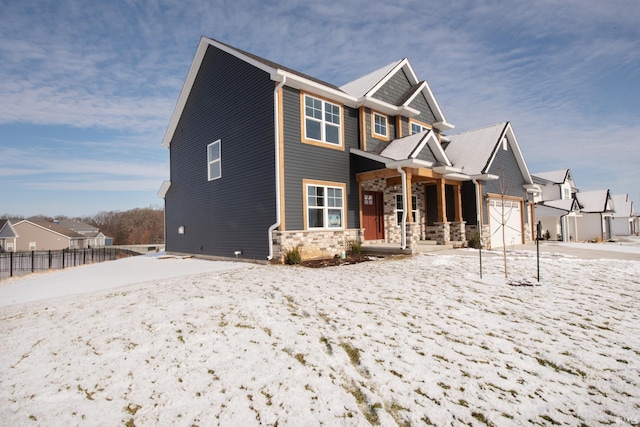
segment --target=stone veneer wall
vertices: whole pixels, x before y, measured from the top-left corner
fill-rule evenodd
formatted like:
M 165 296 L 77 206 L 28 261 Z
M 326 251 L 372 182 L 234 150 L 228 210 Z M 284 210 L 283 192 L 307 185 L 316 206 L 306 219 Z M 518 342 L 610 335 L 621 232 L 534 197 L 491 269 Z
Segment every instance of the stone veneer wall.
M 450 238 L 452 242 L 462 242 L 466 243 L 467 239 L 466 238 L 466 229 L 465 224 L 467 223 L 463 221 L 461 222 L 450 222 Z
M 385 243 L 401 243 L 401 225 L 397 225 L 396 212 L 396 195 L 402 194 L 402 186 L 398 185 L 390 187 L 386 186 L 386 179 L 381 178 L 376 180 L 362 183 L 362 191 L 375 191 L 383 193 L 384 209 Z M 416 196 L 417 200 L 417 218 L 413 218 L 416 225 L 412 230 L 413 235 L 417 236 L 418 240 L 426 239 L 425 227 L 426 215 L 425 194 L 424 185 L 418 184 L 412 184 L 412 196 Z
M 273 234 L 274 256 L 273 260 L 283 262 L 285 251 L 292 249 L 299 246 L 301 250 L 302 259 L 324 258 L 332 257 L 347 249 L 346 244 L 349 241 L 363 241 L 363 230 L 359 229 L 348 229 L 346 230 L 319 230 L 307 231 L 303 230 L 291 231 L 275 231 Z
M 483 234 L 482 232 L 483 240 L 483 249 L 491 249 L 491 240 L 490 227 L 487 223 L 482 226 Z M 478 229 L 477 225 L 470 225 L 466 224 L 466 234 L 467 240 L 473 237 L 477 233 Z

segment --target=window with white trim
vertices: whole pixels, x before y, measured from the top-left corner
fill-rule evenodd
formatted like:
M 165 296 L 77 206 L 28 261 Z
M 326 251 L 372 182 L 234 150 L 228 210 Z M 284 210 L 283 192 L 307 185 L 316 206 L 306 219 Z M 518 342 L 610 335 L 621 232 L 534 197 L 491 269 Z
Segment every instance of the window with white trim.
M 307 225 L 308 229 L 338 229 L 343 228 L 344 208 L 344 192 L 342 187 L 308 184 L 306 186 L 307 208 Z
M 341 138 L 341 106 L 309 95 L 304 95 L 304 135 L 305 139 L 331 144 L 339 146 L 342 145 Z
M 207 146 L 207 154 L 208 176 L 208 180 L 210 181 L 221 178 L 221 140 L 217 140 Z
M 403 195 L 399 194 L 400 195 L 396 195 L 396 208 L 397 224 L 400 225 L 402 224 L 402 219 L 404 211 Z M 413 195 L 411 199 L 411 208 L 414 222 L 418 222 L 417 211 L 417 196 Z
M 411 135 L 419 133 L 424 131 L 429 130 L 429 128 L 418 123 L 412 122 L 411 123 Z
M 29 242 L 29 250 L 31 251 L 35 251 L 36 249 L 36 242 Z
M 388 121 L 387 116 L 382 115 L 374 112 L 373 115 L 373 131 L 374 135 L 386 138 L 388 137 Z

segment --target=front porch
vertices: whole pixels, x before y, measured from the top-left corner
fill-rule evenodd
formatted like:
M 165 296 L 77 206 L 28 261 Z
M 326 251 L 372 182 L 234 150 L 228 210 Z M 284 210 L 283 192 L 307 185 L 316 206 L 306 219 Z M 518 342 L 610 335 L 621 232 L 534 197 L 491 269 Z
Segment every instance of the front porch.
M 404 168 L 401 173 L 398 169 L 385 169 L 361 173 L 357 177 L 359 186 L 361 205 L 361 226 L 364 230 L 364 246 L 383 247 L 390 245 L 411 253 L 417 253 L 424 250 L 431 243 L 439 246 L 462 247 L 466 245 L 466 224 L 462 215 L 462 181 L 448 179 L 429 168 Z M 404 202 L 405 191 L 407 203 Z

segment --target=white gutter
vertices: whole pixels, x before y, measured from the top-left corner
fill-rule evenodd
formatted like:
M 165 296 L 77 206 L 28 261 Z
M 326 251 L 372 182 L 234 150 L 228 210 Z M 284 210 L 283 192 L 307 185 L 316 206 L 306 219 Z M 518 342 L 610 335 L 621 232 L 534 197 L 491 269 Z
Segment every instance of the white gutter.
M 403 206 L 403 212 L 401 224 L 401 248 L 402 250 L 406 249 L 406 224 L 408 204 L 407 201 L 406 177 L 406 173 L 399 164 L 397 167 L 397 171 L 400 172 L 402 179 Z
M 275 176 L 276 198 L 276 222 L 268 228 L 269 256 L 266 258 L 270 261 L 273 257 L 273 232 L 281 225 L 281 206 L 280 199 L 281 195 L 280 186 L 280 155 L 279 122 L 279 111 L 278 92 L 284 85 L 286 81 L 286 76 L 283 75 L 281 80 L 274 90 L 274 114 L 275 144 Z

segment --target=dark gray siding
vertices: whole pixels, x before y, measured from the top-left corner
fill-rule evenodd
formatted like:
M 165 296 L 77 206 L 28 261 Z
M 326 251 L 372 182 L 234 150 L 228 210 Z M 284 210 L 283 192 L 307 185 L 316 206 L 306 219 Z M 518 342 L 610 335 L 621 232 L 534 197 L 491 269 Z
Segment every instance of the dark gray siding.
M 426 124 L 432 124 L 436 122 L 435 116 L 433 112 L 429 106 L 425 97 L 421 91 L 408 106 L 416 109 L 420 111 L 419 116 L 415 117 L 415 120 L 419 121 Z
M 430 145 L 425 145 L 418 155 L 417 154 L 417 159 L 431 162 L 435 164 L 438 162 L 429 146 Z
M 166 246 L 168 251 L 174 252 L 233 257 L 236 250 L 242 250 L 245 258 L 266 259 L 268 252 L 268 227 L 275 222 L 275 182 L 273 100 L 274 84 L 266 73 L 214 47 L 209 47 L 206 53 L 172 140 L 170 148 L 170 166 L 171 186 L 166 196 Z M 221 139 L 221 157 L 222 179 L 208 181 L 206 147 L 217 139 Z M 185 234 L 179 235 L 177 229 L 184 225 Z
M 502 144 L 498 144 L 496 148 L 497 152 L 494 160 L 487 172 L 501 177 L 496 180 L 483 182 L 483 194 L 489 193 L 502 194 L 518 197 L 526 199 L 526 192 L 523 186 L 526 183 L 513 153 L 512 147 L 509 145 L 508 150 L 502 150 Z M 487 213 L 485 212 L 485 220 Z
M 350 148 L 358 148 L 358 111 L 344 106 L 344 131 L 345 147 L 344 151 L 307 144 L 301 142 L 301 128 L 300 95 L 299 91 L 285 86 L 283 95 L 284 135 L 284 155 L 285 226 L 286 230 L 304 230 L 304 224 L 303 200 L 304 194 L 302 180 L 307 179 L 345 183 L 347 188 L 347 209 L 346 228 L 354 228 L 359 227 L 359 197 L 358 186 L 355 180 L 355 175 L 350 168 L 351 164 L 349 152 Z
M 411 87 L 409 80 L 403 70 L 400 70 L 387 81 L 373 96 L 373 97 L 394 105 L 399 105 L 405 96 L 407 92 Z
M 396 139 L 396 120 L 395 116 L 386 116 L 388 121 L 388 129 L 389 141 L 373 137 L 372 129 L 373 125 L 372 110 L 368 108 L 365 108 L 365 130 L 366 134 L 365 136 L 367 151 L 378 154 L 387 147 L 390 141 Z

